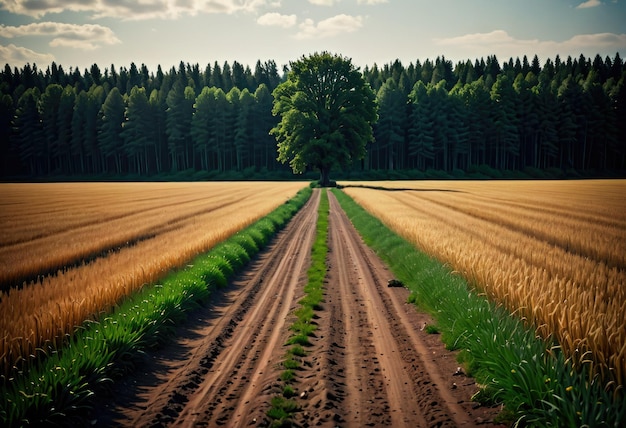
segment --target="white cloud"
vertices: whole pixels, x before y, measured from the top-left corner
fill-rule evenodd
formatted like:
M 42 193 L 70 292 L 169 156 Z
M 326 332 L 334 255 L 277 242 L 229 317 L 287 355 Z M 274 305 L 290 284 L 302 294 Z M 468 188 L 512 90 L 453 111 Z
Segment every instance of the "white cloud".
M 357 3 L 360 4 L 364 4 L 371 5 L 387 3 L 389 1 L 387 0 L 357 0 Z
M 165 19 L 173 19 L 187 15 L 192 16 L 203 13 L 217 13 L 254 12 L 265 6 L 274 7 L 280 5 L 280 1 L 260 0 L 140 0 L 134 1 L 120 0 L 0 0 L 0 7 L 16 14 L 40 18 L 48 14 L 59 13 L 64 11 L 85 12 L 91 12 L 95 18 L 111 17 L 130 20 L 137 20 L 158 18 Z
M 475 33 L 454 37 L 434 40 L 437 44 L 446 46 L 449 45 L 481 45 L 485 46 L 506 44 L 515 42 L 515 39 L 508 35 L 507 31 L 500 30 L 496 30 L 489 33 Z
M 330 6 L 334 5 L 335 2 L 340 0 L 308 0 L 311 4 L 323 6 Z
M 69 47 L 87 50 L 92 50 L 104 45 L 112 45 L 121 43 L 110 28 L 99 25 L 89 24 L 80 25 L 54 22 L 41 22 L 18 26 L 10 26 L 0 25 L 0 37 L 11 38 L 29 36 L 40 36 L 51 37 L 50 46 L 55 47 Z
M 316 23 L 311 19 L 307 19 L 299 25 L 299 31 L 296 35 L 296 39 L 302 39 L 323 38 L 332 37 L 344 33 L 348 33 L 356 31 L 363 26 L 363 20 L 361 16 L 353 16 L 341 14 Z
M 296 15 L 283 15 L 279 13 L 267 13 L 257 18 L 257 24 L 265 26 L 277 26 L 285 28 L 291 27 L 295 25 L 297 21 Z
M 55 57 L 50 54 L 42 54 L 26 48 L 17 46 L 10 44 L 7 46 L 0 45 L 0 64 L 9 64 L 18 67 L 22 66 L 28 63 L 33 64 L 48 64 L 54 61 Z
M 554 57 L 558 53 L 561 57 L 570 56 L 577 56 L 581 54 L 592 57 L 598 54 L 612 54 L 622 50 L 626 43 L 626 34 L 602 33 L 576 35 L 567 40 L 561 41 L 530 39 L 516 39 L 503 30 L 496 30 L 488 33 L 475 33 L 454 37 L 434 40 L 436 45 L 445 47 L 447 52 L 446 56 L 463 56 L 465 52 L 472 52 L 467 58 L 477 58 L 481 56 L 495 55 L 502 60 L 536 54 L 543 58 Z
M 617 51 L 626 46 L 626 34 L 602 33 L 597 33 L 595 34 L 577 35 L 568 40 L 560 44 L 565 47 L 569 47 L 574 49 L 579 48 L 594 48 L 601 49 L 608 48 Z
M 590 8 L 599 6 L 602 4 L 600 0 L 588 0 L 580 4 L 576 7 L 577 9 Z

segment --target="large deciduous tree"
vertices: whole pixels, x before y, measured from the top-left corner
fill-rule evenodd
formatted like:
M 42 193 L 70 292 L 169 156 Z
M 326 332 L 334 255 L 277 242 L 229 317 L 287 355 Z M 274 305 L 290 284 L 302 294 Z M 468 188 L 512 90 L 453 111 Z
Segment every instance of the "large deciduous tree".
M 377 120 L 377 107 L 374 94 L 362 75 L 352 64 L 350 59 L 324 52 L 311 55 L 290 63 L 291 68 L 286 81 L 280 84 L 274 91 L 274 101 L 273 114 L 281 116 L 281 121 L 271 131 L 278 141 L 278 160 L 284 163 L 288 161 L 294 173 L 302 173 L 309 166 L 320 170 L 320 184 L 328 187 L 330 169 L 336 166 L 345 167 L 355 159 L 364 158 L 366 144 L 373 140 L 372 124 Z

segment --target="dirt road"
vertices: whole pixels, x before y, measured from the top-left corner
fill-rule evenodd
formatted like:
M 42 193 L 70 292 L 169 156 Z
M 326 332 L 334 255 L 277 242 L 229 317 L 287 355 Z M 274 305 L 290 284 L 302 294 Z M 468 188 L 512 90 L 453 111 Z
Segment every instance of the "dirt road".
M 422 328 L 432 321 L 406 302 L 408 291 L 403 288 L 387 288 L 389 272 L 375 254 L 365 245 L 330 192 L 328 271 L 323 309 L 317 313 L 318 328 L 295 384 L 300 410 L 294 416 L 295 426 L 372 426 L 417 427 L 444 426 L 489 426 L 498 409 L 478 407 L 469 400 L 476 389 L 474 382 L 458 371 L 454 354 L 445 350 L 437 335 L 428 335 Z M 101 403 L 93 417 L 95 426 L 267 426 L 270 400 L 282 390 L 279 378 L 293 312 L 302 296 L 314 234 L 320 192 L 316 191 L 309 202 L 267 248 L 252 263 L 249 269 L 215 298 L 210 306 L 194 313 L 191 320 L 178 330 L 177 337 L 163 350 L 146 356 L 146 364 L 134 375 L 116 384 L 110 402 Z

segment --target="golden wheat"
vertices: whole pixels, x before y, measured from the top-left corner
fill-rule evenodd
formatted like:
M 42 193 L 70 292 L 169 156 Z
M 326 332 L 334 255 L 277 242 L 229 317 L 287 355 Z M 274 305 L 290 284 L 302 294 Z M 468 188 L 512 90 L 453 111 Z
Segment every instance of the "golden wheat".
M 0 294 L 0 353 L 4 370 L 44 348 L 55 347 L 82 322 L 107 310 L 125 296 L 144 285 L 155 281 L 171 268 L 183 265 L 195 255 L 205 251 L 265 215 L 294 195 L 305 183 L 255 183 L 165 183 L 0 185 L 2 236 L 11 235 L 0 248 L 0 265 L 4 274 L 12 263 L 20 263 L 29 274 L 28 266 L 35 265 L 41 272 L 66 261 L 72 265 L 18 288 L 14 287 Z M 83 256 L 103 251 L 98 257 L 83 260 Z M 108 251 L 111 245 L 116 245 L 115 251 Z
M 539 334 L 554 337 L 575 361 L 591 351 L 596 372 L 621 385 L 626 383 L 626 233 L 626 181 L 621 180 L 588 181 L 496 182 L 384 182 L 342 183 L 381 188 L 406 189 L 392 192 L 363 187 L 346 187 L 346 192 L 365 208 L 399 234 L 464 275 L 472 285 L 523 318 L 536 327 Z

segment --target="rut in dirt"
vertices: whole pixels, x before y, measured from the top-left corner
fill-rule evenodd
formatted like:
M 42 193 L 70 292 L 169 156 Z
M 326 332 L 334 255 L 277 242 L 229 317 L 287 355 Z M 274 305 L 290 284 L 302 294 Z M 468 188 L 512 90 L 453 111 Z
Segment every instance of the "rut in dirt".
M 471 380 L 452 393 L 454 358 L 433 362 L 433 354 L 441 352 L 442 344 L 430 345 L 418 326 L 425 321 L 407 301 L 408 289 L 386 287 L 391 274 L 378 257 L 364 244 L 333 195 L 329 192 L 330 211 L 329 215 L 328 268 L 322 309 L 316 313 L 317 328 L 293 384 L 299 409 L 291 418 L 295 427 L 324 426 L 360 427 L 369 426 L 418 427 L 475 426 L 478 420 L 468 399 L 475 387 Z M 95 417 L 98 426 L 226 426 L 230 427 L 268 426 L 267 412 L 272 398 L 282 393 L 281 372 L 294 311 L 302 297 L 316 225 L 320 191 L 316 189 L 311 199 L 273 241 L 229 287 L 208 307 L 194 314 L 193 323 L 182 328 L 170 345 L 150 358 L 140 375 L 129 378 L 115 387 L 115 402 L 101 408 Z

